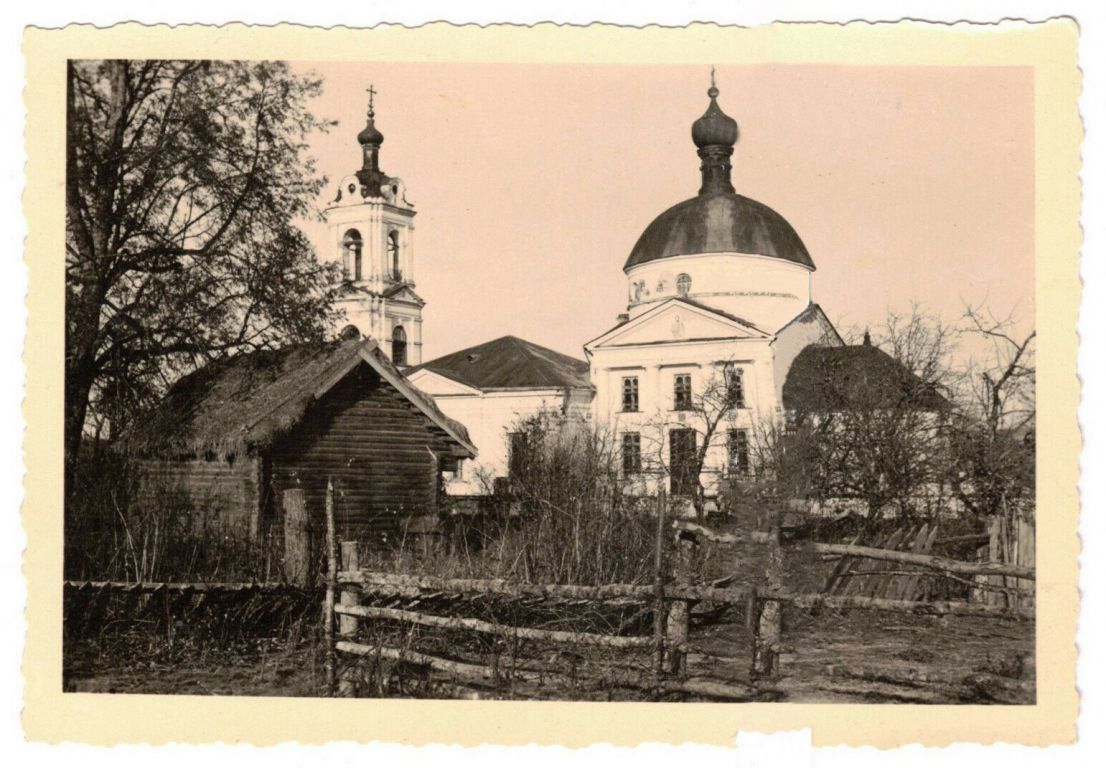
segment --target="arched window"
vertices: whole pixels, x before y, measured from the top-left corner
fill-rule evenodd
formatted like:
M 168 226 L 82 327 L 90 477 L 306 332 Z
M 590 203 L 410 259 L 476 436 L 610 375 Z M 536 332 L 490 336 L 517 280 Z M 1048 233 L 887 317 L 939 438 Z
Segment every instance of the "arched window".
M 362 279 L 362 262 L 363 240 L 357 229 L 349 229 L 343 237 L 342 246 L 342 274 L 344 279 L 358 281 Z
M 392 279 L 399 282 L 402 278 L 400 266 L 399 234 L 394 230 L 388 233 L 387 249 Z
M 393 330 L 392 337 L 392 354 L 391 356 L 393 364 L 397 366 L 403 366 L 407 365 L 407 342 L 406 333 L 404 329 L 401 325 L 397 325 Z
M 678 295 L 685 296 L 689 294 L 691 286 L 691 278 L 687 273 L 682 273 L 677 277 L 676 286 Z

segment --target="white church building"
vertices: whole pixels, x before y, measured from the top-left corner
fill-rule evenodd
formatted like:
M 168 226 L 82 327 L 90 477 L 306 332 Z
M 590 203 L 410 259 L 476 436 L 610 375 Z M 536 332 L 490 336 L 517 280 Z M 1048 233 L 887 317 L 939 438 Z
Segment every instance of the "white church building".
M 325 211 L 332 257 L 342 263 L 343 281 L 339 306 L 362 335 L 375 337 L 415 385 L 434 398 L 444 414 L 466 425 L 480 454 L 477 462 L 485 478 L 505 477 L 509 471 L 511 430 L 521 420 L 551 409 L 580 422 L 591 421 L 611 433 L 621 451 L 621 469 L 628 483 L 649 491 L 661 477 L 675 495 L 693 495 L 700 481 L 710 494 L 724 475 L 749 472 L 751 440 L 758 425 L 782 418 L 784 384 L 793 361 L 807 345 L 842 346 L 842 339 L 811 295 L 815 264 L 795 229 L 772 208 L 735 192 L 731 179 L 731 159 L 739 133 L 737 123 L 720 109 L 712 82 L 707 111 L 693 123 L 691 133 L 700 161 L 702 184 L 697 195 L 666 210 L 646 227 L 624 263 L 629 303 L 615 326 L 583 344 L 584 361 L 514 337 L 504 337 L 429 361 L 422 360 L 422 300 L 414 290 L 414 206 L 406 200 L 403 182 L 382 172 L 379 157 L 383 136 L 375 126 L 371 95 L 366 126 L 357 137 L 362 149 L 362 169 L 341 180 L 336 198 Z M 456 495 L 480 494 L 491 486 L 459 471 L 447 490 Z M 697 478 L 689 470 L 703 451 L 703 473 Z
M 706 113 L 693 123 L 691 134 L 700 159 L 702 184 L 697 195 L 662 212 L 642 233 L 624 265 L 628 286 L 628 307 L 615 326 L 584 345 L 596 394 L 592 409 L 597 422 L 608 425 L 622 445 L 623 473 L 667 476 L 672 494 L 692 495 L 697 482 L 690 470 L 707 439 L 701 479 L 709 494 L 723 475 L 749 472 L 751 442 L 757 427 L 782 416 L 782 389 L 793 359 L 809 344 L 841 346 L 841 338 L 811 295 L 815 264 L 798 234 L 782 216 L 764 204 L 736 193 L 731 180 L 731 158 L 739 133 L 737 123 L 723 112 L 717 103 L 718 91 L 712 83 Z

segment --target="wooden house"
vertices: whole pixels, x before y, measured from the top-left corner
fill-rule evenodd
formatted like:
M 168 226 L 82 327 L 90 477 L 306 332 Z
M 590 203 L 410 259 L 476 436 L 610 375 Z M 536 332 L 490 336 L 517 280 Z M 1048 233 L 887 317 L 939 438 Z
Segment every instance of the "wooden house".
M 451 470 L 457 461 L 477 455 L 464 426 L 442 414 L 432 399 L 413 386 L 371 339 L 345 338 L 332 341 L 243 354 L 212 363 L 178 381 L 155 409 L 123 438 L 123 447 L 137 463 L 146 497 L 156 489 L 174 488 L 186 494 L 198 524 L 257 540 L 280 528 L 283 507 L 291 491 L 316 525 L 322 521 L 328 479 L 334 481 L 336 517 L 343 533 L 363 537 L 396 531 L 413 518 L 424 518 L 436 512 L 442 472 Z

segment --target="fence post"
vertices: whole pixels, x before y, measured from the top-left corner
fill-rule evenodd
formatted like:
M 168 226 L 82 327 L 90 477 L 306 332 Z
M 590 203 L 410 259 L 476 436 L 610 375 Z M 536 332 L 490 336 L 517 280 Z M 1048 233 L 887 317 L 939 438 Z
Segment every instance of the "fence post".
M 657 528 L 655 546 L 654 591 L 655 595 L 654 608 L 654 671 L 655 678 L 658 684 L 664 675 L 665 629 L 665 622 L 666 616 L 664 596 L 664 553 L 666 505 L 665 490 L 662 479 L 657 495 Z
M 312 586 L 310 562 L 309 522 L 303 488 L 284 489 L 282 500 L 284 516 L 284 578 L 290 584 L 303 587 Z
M 754 601 L 754 610 L 757 614 L 754 633 L 752 675 L 754 679 L 776 677 L 779 672 L 779 657 L 782 628 L 782 607 L 780 601 L 770 597 Z M 783 567 L 782 550 L 780 546 L 780 529 L 778 513 L 774 520 L 768 543 L 768 556 L 766 566 L 766 578 L 769 594 L 783 587 Z
M 342 541 L 341 546 L 341 566 L 343 571 L 355 571 L 359 569 L 359 543 L 355 541 Z M 356 696 L 356 665 L 343 672 L 338 687 L 339 696 L 348 697 Z M 347 640 L 352 639 L 356 635 L 359 618 L 342 614 L 339 618 L 339 636 Z M 343 606 L 360 605 L 360 593 L 353 588 L 348 588 L 341 591 L 339 601 Z
M 327 556 L 327 572 L 326 593 L 323 611 L 324 627 L 326 646 L 326 661 L 325 666 L 327 690 L 327 695 L 333 697 L 337 689 L 337 669 L 335 627 L 335 596 L 337 585 L 338 557 L 334 514 L 332 479 L 328 478 L 325 501 L 325 513 Z
M 690 609 L 690 601 L 683 599 L 675 599 L 671 601 L 667 616 L 666 635 L 667 656 L 666 672 L 679 677 L 687 676 L 687 649 L 689 633 Z M 677 534 L 676 545 L 676 560 L 674 570 L 674 582 L 681 587 L 692 584 L 694 563 L 697 550 L 697 540 L 690 534 Z

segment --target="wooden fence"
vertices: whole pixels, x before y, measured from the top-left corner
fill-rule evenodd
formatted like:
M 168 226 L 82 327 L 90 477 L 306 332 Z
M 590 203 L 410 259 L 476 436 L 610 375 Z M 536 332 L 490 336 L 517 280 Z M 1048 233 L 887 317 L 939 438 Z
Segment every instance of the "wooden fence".
M 351 696 L 356 693 L 356 663 L 339 671 L 339 658 L 388 660 L 447 677 L 453 684 L 485 686 L 505 678 L 535 686 L 577 685 L 589 681 L 598 686 L 636 689 L 652 697 L 675 693 L 737 702 L 778 698 L 780 691 L 773 684 L 780 675 L 783 606 L 807 609 L 825 608 L 1032 620 L 1032 610 L 1017 602 L 1005 605 L 952 600 L 917 600 L 881 594 L 796 593 L 786 589 L 779 529 L 726 535 L 687 521 L 666 522 L 664 494 L 658 498 L 655 574 L 653 584 L 610 584 L 599 586 L 527 583 L 495 579 L 452 579 L 373 572 L 360 569 L 358 543 L 336 541 L 330 493 L 326 512 L 329 557 L 326 594 L 327 684 L 329 695 Z M 567 648 L 576 653 L 588 648 L 648 656 L 635 666 L 615 662 L 598 673 L 561 670 L 532 658 L 505 670 L 495 664 L 461 661 L 382 642 L 368 644 L 357 641 L 361 625 L 373 622 L 458 631 L 514 643 L 523 640 Z M 446 615 L 424 607 L 438 603 L 456 604 L 480 598 L 584 606 L 633 603 L 652 614 L 652 633 L 621 634 L 510 625 L 469 616 Z M 716 612 L 736 605 L 743 610 L 751 660 L 747 685 L 712 677 L 689 666 L 689 640 L 693 608 L 709 604 Z M 1028 584 L 1034 577 L 1033 567 L 1001 562 L 965 562 L 925 553 L 919 547 L 906 551 L 857 545 L 814 542 L 813 552 L 826 557 L 859 558 L 910 568 L 909 579 L 924 573 L 963 579 L 997 576 Z M 765 586 L 725 583 L 699 585 L 694 565 L 703 542 L 726 545 L 754 542 L 768 547 Z M 670 568 L 665 566 L 664 552 L 675 534 Z M 406 608 L 378 603 L 406 599 Z

